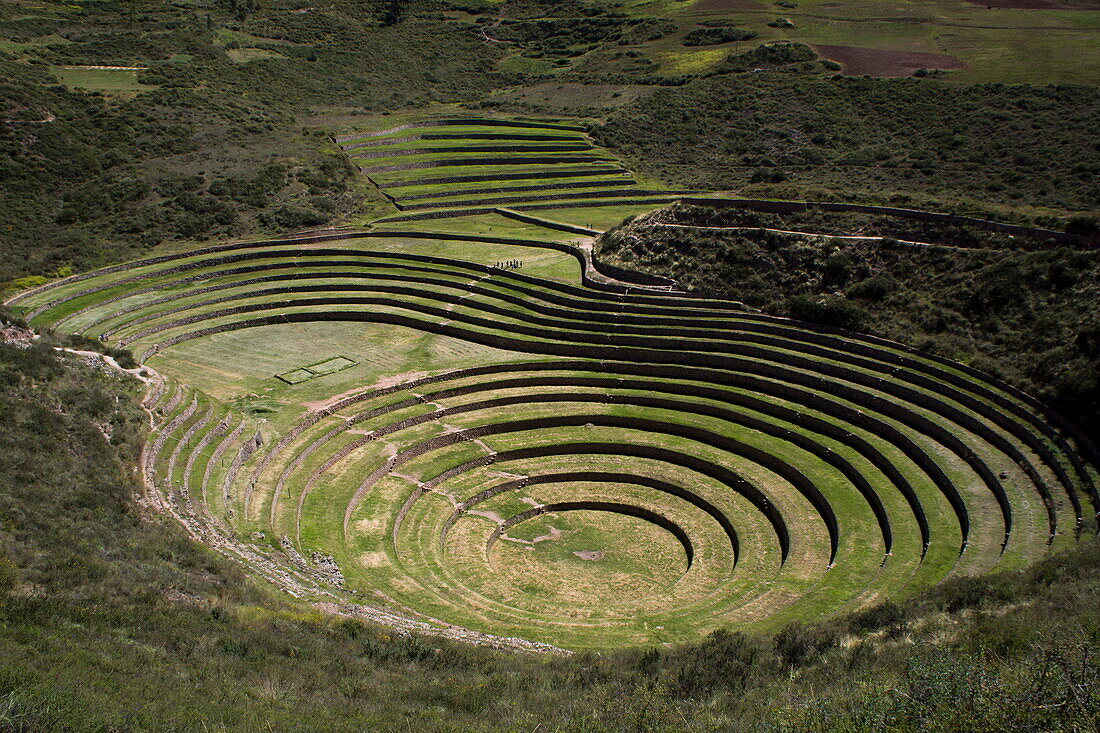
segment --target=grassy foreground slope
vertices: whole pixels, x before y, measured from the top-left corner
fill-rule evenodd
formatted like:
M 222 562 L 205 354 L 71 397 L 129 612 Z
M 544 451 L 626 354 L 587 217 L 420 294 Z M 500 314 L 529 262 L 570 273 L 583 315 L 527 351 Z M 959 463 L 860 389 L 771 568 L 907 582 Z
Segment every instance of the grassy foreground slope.
M 331 618 L 259 587 L 208 550 L 188 540 L 174 523 L 148 519 L 131 501 L 134 464 L 145 417 L 136 403 L 136 385 L 71 357 L 61 358 L 42 341 L 26 349 L 0 345 L 0 510 L 3 514 L 0 553 L 0 726 L 8 730 L 354 730 L 525 730 L 578 731 L 781 730 L 961 730 L 1092 730 L 1099 717 L 1096 608 L 1100 600 L 1100 556 L 1094 541 L 1010 575 L 958 580 L 909 603 L 882 606 L 822 625 L 794 626 L 771 638 L 718 633 L 704 643 L 672 650 L 556 658 L 504 655 L 465 645 L 396 636 L 391 631 Z

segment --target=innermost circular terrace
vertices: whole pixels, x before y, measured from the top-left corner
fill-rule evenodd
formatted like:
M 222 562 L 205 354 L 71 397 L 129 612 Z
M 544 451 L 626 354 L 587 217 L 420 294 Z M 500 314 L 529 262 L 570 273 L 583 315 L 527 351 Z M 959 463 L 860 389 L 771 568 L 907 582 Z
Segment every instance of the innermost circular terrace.
M 494 572 L 475 588 L 483 594 L 502 593 L 520 601 L 528 594 L 543 596 L 563 613 L 596 619 L 618 613 L 646 613 L 654 607 L 675 605 L 676 587 L 688 568 L 683 540 L 660 525 L 618 510 L 556 509 L 535 515 L 510 529 L 502 540 L 494 545 L 489 563 Z

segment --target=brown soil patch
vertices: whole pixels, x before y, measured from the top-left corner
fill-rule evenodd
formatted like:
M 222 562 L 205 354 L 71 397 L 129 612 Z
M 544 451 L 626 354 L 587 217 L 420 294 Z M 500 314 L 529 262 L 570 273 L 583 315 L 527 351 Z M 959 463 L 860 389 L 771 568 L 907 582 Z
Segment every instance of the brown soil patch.
M 823 57 L 840 63 L 843 67 L 843 73 L 847 75 L 861 75 L 865 74 L 878 77 L 890 77 L 909 76 L 917 69 L 956 69 L 963 68 L 964 64 L 956 57 L 944 54 L 844 46 L 814 45 L 815 50 Z
M 1056 0 L 966 0 L 969 4 L 994 8 L 1060 10 L 1095 10 L 1100 9 L 1100 3 L 1093 0 L 1070 0 L 1063 2 Z
M 755 0 L 699 0 L 691 6 L 691 11 L 712 11 L 749 10 L 759 10 L 766 9 L 765 5 Z

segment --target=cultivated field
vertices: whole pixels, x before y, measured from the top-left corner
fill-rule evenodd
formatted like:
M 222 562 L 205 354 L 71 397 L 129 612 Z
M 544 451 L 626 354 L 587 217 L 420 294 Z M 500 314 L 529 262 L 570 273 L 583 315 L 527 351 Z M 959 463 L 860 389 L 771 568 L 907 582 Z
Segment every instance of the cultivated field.
M 1096 2 L 1061 2 L 1057 0 L 1004 0 L 1000 2 L 953 0 L 878 0 L 869 3 L 846 0 L 801 0 L 776 3 L 751 0 L 700 0 L 681 2 L 674 0 L 665 3 L 637 2 L 636 12 L 659 13 L 678 22 L 680 31 L 638 49 L 659 62 L 666 73 L 698 73 L 722 61 L 717 49 L 742 50 L 761 43 L 789 40 L 813 45 L 824 57 L 838 61 L 847 75 L 908 76 L 916 69 L 947 69 L 950 78 L 970 82 L 1093 83 L 1098 71 L 1096 55 L 1091 52 L 1100 15 Z M 750 41 L 713 46 L 683 47 L 683 35 L 716 20 L 759 34 Z
M 446 117 L 427 120 L 415 119 L 383 129 L 352 132 L 336 138 L 337 143 L 373 184 L 401 213 L 383 218 L 378 223 L 419 221 L 492 213 L 503 207 L 528 211 L 568 208 L 640 206 L 651 208 L 690 192 L 663 190 L 642 184 L 612 155 L 592 144 L 582 127 L 573 123 L 495 118 Z
M 968 367 L 884 340 L 763 315 L 731 301 L 707 300 L 591 262 L 583 225 L 642 204 L 631 173 L 567 125 L 485 118 L 416 121 L 338 141 L 400 209 L 384 228 L 217 246 L 153 257 L 62 280 L 18 297 L 12 304 L 37 327 L 89 335 L 132 352 L 155 373 L 146 402 L 153 424 L 145 465 L 149 503 L 177 517 L 193 534 L 290 593 L 393 626 L 510 647 L 588 649 L 692 640 L 720 626 L 769 629 L 912 594 L 953 576 L 1023 566 L 1097 528 L 1097 471 L 1087 447 L 1068 425 L 1029 397 Z M 498 207 L 557 206 L 559 191 L 572 197 L 546 221 L 496 217 Z M 605 190 L 615 194 L 594 203 L 586 194 Z

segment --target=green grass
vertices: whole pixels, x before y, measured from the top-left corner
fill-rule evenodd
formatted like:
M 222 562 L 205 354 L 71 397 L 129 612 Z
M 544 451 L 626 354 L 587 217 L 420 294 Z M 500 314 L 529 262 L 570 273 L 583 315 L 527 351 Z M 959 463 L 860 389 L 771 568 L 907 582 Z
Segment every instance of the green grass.
M 57 67 L 51 67 L 51 73 L 59 79 L 61 83 L 72 89 L 85 89 L 91 91 L 101 91 L 110 94 L 117 94 L 136 93 L 151 90 L 154 86 L 139 83 L 137 79 L 138 72 L 134 70 L 125 70 Z
M 338 136 L 341 145 L 352 145 L 362 142 L 382 142 L 426 135 L 444 135 L 458 139 L 469 133 L 492 133 L 501 135 L 514 134 L 519 135 L 575 138 L 579 140 L 585 139 L 580 131 L 555 129 L 551 127 L 528 127 L 478 124 L 478 115 L 467 112 L 457 115 L 453 114 L 458 110 L 450 109 L 447 116 L 473 120 L 469 123 L 432 125 L 432 120 L 441 118 L 427 116 L 422 112 L 399 115 L 388 115 L 383 118 L 373 117 L 341 130 Z M 576 126 L 576 121 L 557 118 L 526 118 L 522 121 L 552 125 L 568 124 Z M 415 127 L 393 130 L 406 124 L 416 124 Z M 442 144 L 443 140 L 425 141 L 426 144 Z
M 469 134 L 489 133 L 502 136 L 510 135 L 543 137 L 550 138 L 552 142 L 586 141 L 585 135 L 578 131 L 536 127 L 518 127 L 479 124 L 475 122 L 468 124 L 426 124 L 406 129 L 386 131 L 403 123 L 387 118 L 382 121 L 375 120 L 368 124 L 386 127 L 380 132 L 370 132 L 362 129 L 340 136 L 340 145 L 354 145 L 365 142 L 382 143 L 410 138 L 421 138 L 411 142 L 393 142 L 388 145 L 374 145 L 353 149 L 358 150 L 374 150 L 388 147 L 444 145 L 451 139 L 456 142 L 462 142 Z M 431 123 L 433 118 L 420 119 L 411 118 L 405 122 L 422 122 Z M 474 144 L 494 144 L 489 141 L 473 140 Z M 549 124 L 560 124 L 561 120 L 544 120 Z M 446 137 L 422 139 L 428 135 Z M 524 140 L 529 143 L 537 143 L 539 140 Z M 527 120 L 534 123 L 542 120 Z M 507 143 L 506 137 L 500 142 Z
M 385 160 L 390 157 L 409 157 L 411 161 L 421 159 L 408 154 L 435 147 L 462 147 L 468 149 L 470 154 L 478 153 L 482 154 L 496 152 L 484 150 L 486 148 L 504 145 L 521 145 L 539 148 L 545 147 L 553 152 L 552 148 L 563 145 L 589 144 L 580 136 L 571 140 L 479 140 L 475 139 L 467 140 L 458 137 L 451 139 L 440 139 L 414 140 L 385 146 L 356 148 L 348 151 L 350 157 L 364 161 L 362 165 L 374 165 L 376 160 Z M 465 150 L 456 153 L 427 153 L 435 157 L 447 157 L 458 154 L 465 154 Z M 539 150 L 525 151 L 529 154 L 540 154 Z M 566 151 L 583 153 L 588 151 Z
M 455 197 L 501 196 L 510 195 L 520 196 L 539 193 L 538 190 L 507 192 L 486 192 L 486 188 L 503 188 L 536 186 L 541 183 L 554 184 L 552 180 L 541 181 L 520 179 L 518 180 L 490 182 L 478 184 L 464 183 L 438 184 L 402 187 L 399 193 L 403 202 L 413 204 L 438 198 Z M 597 183 L 612 189 L 617 184 L 621 185 L 625 181 L 631 182 L 633 178 L 620 174 L 602 174 L 589 176 L 581 175 L 575 178 L 562 179 L 559 183 Z M 563 192 L 569 189 L 547 189 L 546 193 Z
M 478 158 L 495 155 L 479 148 L 508 144 L 508 140 L 463 140 L 465 134 L 491 132 L 497 135 L 542 135 L 538 129 L 497 127 L 474 123 L 454 126 L 434 125 L 431 117 L 401 116 L 372 123 L 376 129 L 381 128 L 382 135 L 350 133 L 339 138 L 346 154 L 366 169 L 374 182 L 400 205 L 417 206 L 413 211 L 425 210 L 435 205 L 441 208 L 466 206 L 475 207 L 479 201 L 507 197 L 556 197 L 575 191 L 578 196 L 596 190 L 591 188 L 550 188 L 540 191 L 492 192 L 493 188 L 532 187 L 543 181 L 556 185 L 606 181 L 610 189 L 623 182 L 633 185 L 637 182 L 631 174 L 613 175 L 598 172 L 609 165 L 617 166 L 617 161 L 598 147 L 582 153 L 548 153 L 561 160 L 555 163 L 518 165 L 510 163 L 492 164 L 465 166 L 451 164 L 466 158 Z M 568 138 L 578 143 L 591 144 L 581 132 L 555 131 L 540 131 L 548 136 Z M 436 163 L 430 167 L 403 171 L 373 170 L 403 163 Z M 456 153 L 424 153 L 419 151 L 434 146 L 460 146 L 464 149 Z M 450 176 L 465 177 L 475 176 L 486 177 L 485 181 L 432 182 L 437 179 Z M 391 131 L 394 126 L 424 121 L 431 126 Z M 396 141 L 388 145 L 355 148 L 356 143 L 368 140 L 374 142 Z M 592 162 L 575 162 L 570 158 L 598 154 L 603 160 Z M 411 139 L 423 134 L 444 135 L 447 139 L 433 140 Z M 539 147 L 541 142 L 516 139 L 514 144 Z M 508 154 L 523 157 L 540 156 L 539 151 Z M 559 178 L 552 175 L 556 171 L 569 171 L 578 174 Z M 546 147 L 552 147 L 560 141 L 546 140 Z M 527 178 L 511 178 L 516 173 L 525 173 Z M 418 181 L 428 181 L 422 185 L 409 185 Z M 364 158 L 359 155 L 384 156 Z
M 553 63 L 544 59 L 535 59 L 522 56 L 506 56 L 499 61 L 499 69 L 504 72 L 516 73 L 535 74 L 539 75 L 546 74 L 553 72 L 555 68 Z
M 662 70 L 667 73 L 676 75 L 697 74 L 705 71 L 716 65 L 726 58 L 729 52 L 725 47 L 705 48 L 693 49 L 674 49 L 660 54 L 657 58 Z
M 665 205 L 660 203 L 619 205 L 609 201 L 608 205 L 591 207 L 553 209 L 540 211 L 522 204 L 512 207 L 521 211 L 529 210 L 536 215 L 577 224 L 597 230 L 605 230 L 611 228 L 630 216 L 636 216 L 660 208 Z
M 628 172 L 618 174 L 605 172 L 600 169 L 615 169 L 614 165 L 595 163 L 564 163 L 542 164 L 537 167 L 523 168 L 485 165 L 455 166 L 442 166 L 425 169 L 414 169 L 399 171 L 385 171 L 371 174 L 371 178 L 375 180 L 385 189 L 388 184 L 400 182 L 412 182 L 443 177 L 499 174 L 504 172 L 525 174 L 523 178 L 499 179 L 489 179 L 489 185 L 502 185 L 505 180 L 518 182 L 517 184 L 537 182 L 543 178 L 543 174 L 557 171 L 568 175 L 544 180 L 567 181 L 588 177 L 594 175 L 621 175 L 625 178 Z M 399 199 L 403 188 L 420 188 L 415 185 L 407 185 L 392 189 L 391 193 Z M 433 186 L 455 184 L 423 184 Z M 589 166 L 594 166 L 595 170 L 590 170 Z
M 33 52 L 36 49 L 48 45 L 69 43 L 69 39 L 56 35 L 50 35 L 33 38 L 23 41 L 16 41 L 0 38 L 0 50 L 17 55 L 29 51 Z
M 227 49 L 226 54 L 233 62 L 240 64 L 266 60 L 287 60 L 288 57 L 275 51 L 259 48 L 237 48 L 233 49 Z
M 411 163 L 438 163 L 426 168 L 435 169 L 446 168 L 451 161 L 459 162 L 465 159 L 490 157 L 499 154 L 491 151 L 479 150 L 472 146 L 468 152 L 446 153 L 430 153 L 403 155 L 396 153 L 392 157 L 364 159 L 356 158 L 354 150 L 349 153 L 352 160 L 362 160 L 361 164 L 369 173 L 372 168 Z M 588 151 L 551 152 L 543 153 L 538 151 L 515 153 L 516 157 L 524 158 L 537 157 L 551 157 L 557 159 L 549 165 L 603 165 L 615 162 L 610 155 L 600 156 L 600 150 Z M 526 163 L 521 161 L 491 164 L 496 171 L 513 169 Z M 480 168 L 481 164 L 465 166 L 452 164 L 452 166 L 463 170 Z M 600 158 L 597 162 L 585 158 L 595 156 Z

